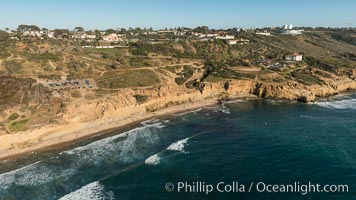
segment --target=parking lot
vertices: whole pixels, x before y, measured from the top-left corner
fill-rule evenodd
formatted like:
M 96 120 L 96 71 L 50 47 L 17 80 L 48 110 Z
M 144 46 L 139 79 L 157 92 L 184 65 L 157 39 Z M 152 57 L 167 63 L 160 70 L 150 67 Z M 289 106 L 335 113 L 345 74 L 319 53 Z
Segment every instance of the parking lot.
M 79 79 L 75 80 L 69 80 L 71 81 L 65 80 L 57 80 L 59 81 L 53 80 L 38 80 L 38 82 L 39 82 L 45 86 L 56 90 L 68 90 L 79 89 L 90 88 L 94 88 L 93 81 L 89 79 Z

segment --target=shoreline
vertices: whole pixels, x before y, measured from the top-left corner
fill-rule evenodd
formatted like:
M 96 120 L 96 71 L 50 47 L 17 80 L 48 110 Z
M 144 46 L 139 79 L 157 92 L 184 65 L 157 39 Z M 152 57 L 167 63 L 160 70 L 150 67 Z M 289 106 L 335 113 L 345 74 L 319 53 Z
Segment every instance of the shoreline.
M 226 101 L 226 102 L 240 100 L 260 99 L 262 98 L 252 95 L 247 96 L 244 95 L 225 99 L 211 98 L 205 99 L 189 103 L 185 103 L 165 108 L 154 112 L 140 113 L 136 113 L 125 118 L 120 118 L 118 124 L 112 125 L 112 122 L 102 123 L 98 126 L 89 128 L 87 125 L 96 122 L 83 122 L 75 125 L 78 130 L 70 131 L 65 129 L 70 128 L 74 124 L 69 124 L 59 127 L 59 129 L 52 131 L 54 133 L 48 135 L 52 137 L 52 140 L 46 140 L 28 147 L 22 148 L 14 148 L 2 151 L 4 152 L 0 154 L 0 162 L 16 161 L 23 157 L 49 152 L 57 152 L 85 145 L 97 140 L 119 134 L 137 127 L 142 122 L 157 117 L 188 112 L 197 109 L 219 104 Z M 350 94 L 354 93 L 354 90 L 342 92 L 336 94 L 317 98 L 326 98 L 342 94 Z
M 67 149 L 66 147 L 74 146 L 79 143 L 85 143 L 85 141 L 96 140 L 118 134 L 112 132 L 123 130 L 129 130 L 133 128 L 138 126 L 141 122 L 157 117 L 174 114 L 181 113 L 209 106 L 216 105 L 220 102 L 216 99 L 205 99 L 205 100 L 193 102 L 194 103 L 186 103 L 169 107 L 150 113 L 143 114 L 136 116 L 131 116 L 124 119 L 119 123 L 111 126 L 111 123 L 105 124 L 88 130 L 85 125 L 82 129 L 79 127 L 79 130 L 73 131 L 68 131 L 64 134 L 59 131 L 52 134 L 51 135 L 53 139 L 51 140 L 46 140 L 43 142 L 28 147 L 22 148 L 15 148 L 7 150 L 0 154 L 0 162 L 6 162 L 10 160 L 16 160 L 21 157 L 33 154 L 41 153 L 63 149 Z M 88 123 L 82 123 L 77 125 L 82 126 Z

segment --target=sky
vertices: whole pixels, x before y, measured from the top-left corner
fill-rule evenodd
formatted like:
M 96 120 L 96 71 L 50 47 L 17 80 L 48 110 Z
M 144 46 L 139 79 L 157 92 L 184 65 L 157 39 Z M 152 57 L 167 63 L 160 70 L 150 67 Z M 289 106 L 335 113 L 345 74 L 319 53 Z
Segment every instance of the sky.
M 14 29 L 20 24 L 33 24 L 43 27 L 52 29 L 57 28 L 64 28 L 73 29 L 77 26 L 81 26 L 87 29 L 98 29 L 140 27 L 152 27 L 155 29 L 180 27 L 194 27 L 203 25 L 210 26 L 208 28 L 257 27 L 281 26 L 284 24 L 292 24 L 295 26 L 307 26 L 316 27 L 320 26 L 329 27 L 356 27 L 356 0 L 2 0 L 0 6 L 0 29 L 10 28 Z

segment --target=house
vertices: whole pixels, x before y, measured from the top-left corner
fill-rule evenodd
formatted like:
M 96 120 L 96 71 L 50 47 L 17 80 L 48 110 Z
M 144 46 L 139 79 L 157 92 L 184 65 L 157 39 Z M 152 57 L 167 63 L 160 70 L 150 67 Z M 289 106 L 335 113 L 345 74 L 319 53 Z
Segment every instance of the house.
M 115 42 L 122 41 L 124 36 L 125 35 L 119 34 L 112 33 L 112 34 L 105 35 L 101 38 L 103 38 L 103 41 L 110 42 Z
M 256 32 L 256 35 L 271 36 L 271 33 L 269 32 Z
M 285 24 L 283 27 L 283 29 L 282 34 L 291 35 L 298 35 L 303 34 L 301 33 L 305 30 L 301 29 L 293 29 L 293 25 L 291 24 L 287 25 L 289 24 Z
M 227 40 L 228 44 L 230 45 L 241 44 L 239 45 L 247 44 L 250 42 L 248 41 L 250 40 L 241 38 L 237 40 Z
M 72 37 L 75 39 L 84 40 L 90 42 L 90 41 L 94 41 L 96 39 L 96 35 L 94 34 L 89 34 L 81 32 L 77 33 L 75 33 Z
M 302 61 L 303 57 L 303 55 L 299 54 L 295 54 L 291 55 L 286 55 L 285 58 L 286 61 Z
M 285 30 L 281 33 L 283 34 L 288 35 L 298 35 L 303 34 L 301 33 L 305 30 L 301 29 L 299 30 Z
M 25 31 L 21 34 L 24 36 L 39 37 L 40 37 L 45 33 L 42 31 Z
M 234 45 L 237 44 L 238 40 L 228 40 L 228 44 L 230 45 Z
M 47 37 L 50 38 L 54 38 L 55 36 L 54 37 L 54 32 L 53 31 L 49 31 L 48 33 L 47 31 Z
M 216 36 L 215 39 L 220 39 L 229 40 L 233 40 L 235 37 L 232 35 L 225 35 L 221 36 Z

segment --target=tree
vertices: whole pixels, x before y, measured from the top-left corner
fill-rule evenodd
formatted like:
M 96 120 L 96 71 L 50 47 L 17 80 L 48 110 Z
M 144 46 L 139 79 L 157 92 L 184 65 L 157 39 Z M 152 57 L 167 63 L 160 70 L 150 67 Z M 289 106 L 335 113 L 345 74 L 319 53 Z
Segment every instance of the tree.
M 121 28 L 119 31 L 120 34 L 127 34 L 127 30 L 125 28 Z
M 107 34 L 111 34 L 117 32 L 113 29 L 108 29 L 105 31 Z
M 141 28 L 137 27 L 136 27 L 134 31 L 136 33 L 141 33 L 142 32 Z
M 24 32 L 28 30 L 29 26 L 24 24 L 22 24 L 18 26 L 17 31 L 20 32 Z
M 77 32 L 83 32 L 84 30 L 84 28 L 82 27 L 78 27 L 80 26 L 76 27 L 73 29 Z
M 9 34 L 7 32 L 3 31 L 0 30 L 0 41 L 6 40 L 9 36 Z
M 40 31 L 41 29 L 36 25 L 29 25 L 28 28 L 30 31 Z

